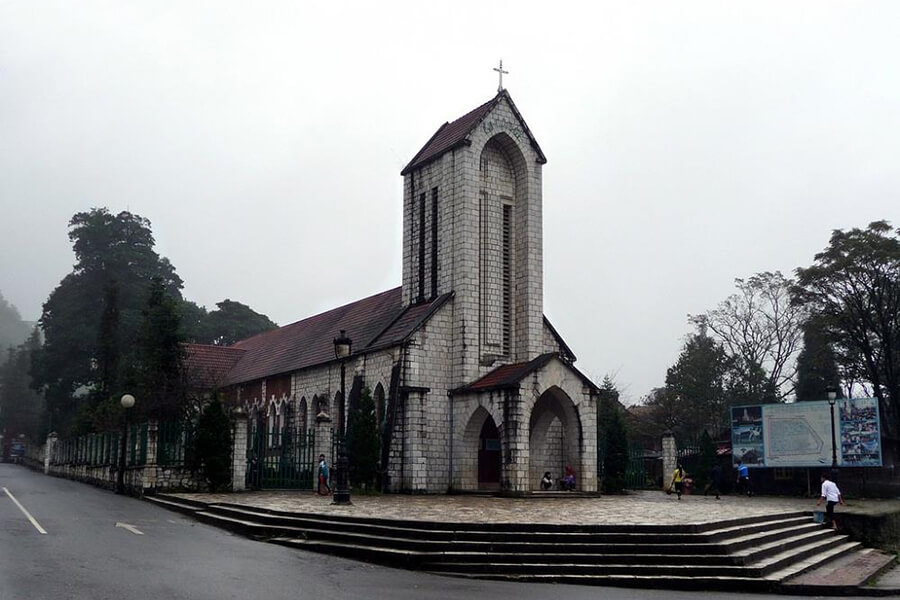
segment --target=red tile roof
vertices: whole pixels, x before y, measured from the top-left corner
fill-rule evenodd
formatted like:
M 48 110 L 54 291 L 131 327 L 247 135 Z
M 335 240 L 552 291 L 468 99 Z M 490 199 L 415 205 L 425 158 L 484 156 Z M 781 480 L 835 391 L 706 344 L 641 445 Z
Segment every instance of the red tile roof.
M 401 175 L 405 175 L 415 169 L 431 162 L 450 150 L 465 144 L 469 135 L 501 99 L 505 97 L 522 126 L 539 157 L 539 161 L 543 164 L 546 160 L 536 140 L 525 123 L 506 90 L 502 90 L 492 99 L 452 122 L 443 124 L 401 172 Z
M 245 350 L 231 347 L 195 344 L 184 344 L 185 354 L 185 367 L 189 385 L 194 388 L 205 389 L 214 389 L 222 386 L 225 382 L 229 371 L 241 358 L 245 354 Z
M 503 389 L 518 388 L 522 379 L 541 368 L 554 359 L 560 360 L 588 387 L 596 393 L 600 389 L 569 362 L 563 359 L 559 353 L 552 352 L 543 354 L 528 362 L 517 363 L 501 366 L 473 382 L 459 388 L 451 390 L 451 394 L 471 392 L 483 392 Z
M 235 343 L 231 348 L 242 349 L 245 353 L 228 375 L 227 384 L 237 384 L 322 364 L 335 360 L 333 340 L 342 329 L 353 340 L 353 354 L 371 349 L 400 343 L 421 325 L 428 316 L 450 296 L 445 295 L 429 302 L 403 308 L 401 287 L 398 287 Z

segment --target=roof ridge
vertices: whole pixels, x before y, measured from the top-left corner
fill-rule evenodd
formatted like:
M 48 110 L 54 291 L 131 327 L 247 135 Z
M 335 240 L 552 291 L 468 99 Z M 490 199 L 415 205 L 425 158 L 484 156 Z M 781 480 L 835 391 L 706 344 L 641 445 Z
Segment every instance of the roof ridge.
M 267 335 L 293 327 L 310 320 L 345 309 L 364 301 L 394 292 L 395 292 L 403 286 L 396 286 L 387 290 L 364 297 L 344 304 L 303 318 L 288 324 L 256 334 L 238 341 L 230 347 L 234 348 L 238 345 Z

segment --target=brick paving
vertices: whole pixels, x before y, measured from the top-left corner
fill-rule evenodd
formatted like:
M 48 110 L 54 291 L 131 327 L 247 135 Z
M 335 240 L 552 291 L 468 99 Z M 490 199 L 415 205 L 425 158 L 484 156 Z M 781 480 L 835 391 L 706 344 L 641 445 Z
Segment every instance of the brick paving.
M 349 515 L 360 517 L 447 522 L 543 523 L 556 524 L 700 524 L 742 517 L 788 513 L 815 509 L 815 500 L 797 498 L 725 496 L 720 500 L 700 495 L 684 496 L 682 500 L 657 491 L 641 491 L 617 496 L 558 498 L 505 498 L 481 496 L 413 495 L 353 496 L 351 506 L 333 506 L 330 497 L 317 496 L 309 492 L 252 492 L 228 494 L 173 494 L 180 497 L 211 503 L 228 503 L 293 513 Z M 851 505 L 842 509 L 853 510 Z

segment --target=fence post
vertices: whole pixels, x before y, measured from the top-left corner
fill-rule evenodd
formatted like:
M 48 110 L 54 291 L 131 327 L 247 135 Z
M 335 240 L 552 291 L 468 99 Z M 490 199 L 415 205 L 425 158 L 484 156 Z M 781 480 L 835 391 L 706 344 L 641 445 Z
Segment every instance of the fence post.
M 312 484 L 314 490 L 318 492 L 318 455 L 324 454 L 329 465 L 334 465 L 337 457 L 331 456 L 332 452 L 333 440 L 332 419 L 326 412 L 322 411 L 316 415 L 315 421 L 314 440 L 314 450 L 312 476 L 313 479 Z
M 248 436 L 248 414 L 242 410 L 236 410 L 232 412 L 233 426 L 232 469 L 231 486 L 233 491 L 242 491 L 246 489 L 246 483 Z
M 155 487 L 157 478 L 157 459 L 158 445 L 159 423 L 157 420 L 150 420 L 147 424 L 147 437 L 146 458 L 143 466 L 142 489 L 151 489 Z
M 674 434 L 669 431 L 662 436 L 662 449 L 663 467 L 662 482 L 664 490 L 671 482 L 670 478 L 678 463 L 677 449 Z
M 45 447 L 44 464 L 44 474 L 49 474 L 51 462 L 55 454 L 58 440 L 57 432 L 50 432 L 48 435 Z

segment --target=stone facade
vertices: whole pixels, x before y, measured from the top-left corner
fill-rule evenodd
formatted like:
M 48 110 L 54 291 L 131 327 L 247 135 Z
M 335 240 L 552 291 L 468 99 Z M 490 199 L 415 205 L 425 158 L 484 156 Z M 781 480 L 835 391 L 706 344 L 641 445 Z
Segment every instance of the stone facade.
M 375 392 L 386 416 L 385 482 L 389 491 L 436 493 L 458 490 L 497 489 L 514 495 L 535 489 L 544 470 L 559 477 L 567 464 L 577 470 L 580 490 L 596 491 L 597 423 L 597 388 L 571 365 L 571 352 L 544 319 L 542 300 L 542 152 L 506 91 L 490 102 L 441 129 L 403 172 L 403 268 L 401 304 L 408 309 L 425 306 L 429 312 L 403 336 L 380 346 L 376 335 L 368 346 L 356 347 L 344 364 L 348 384 L 357 377 Z M 262 414 L 273 427 L 290 406 L 296 428 L 311 427 L 316 414 L 329 414 L 337 431 L 345 427 L 349 400 L 340 396 L 340 362 L 328 360 L 289 372 L 274 372 L 267 378 L 233 382 L 237 401 L 249 409 L 252 425 Z M 488 383 L 506 369 L 518 375 L 498 387 Z M 429 150 L 445 138 L 453 138 L 433 152 Z

